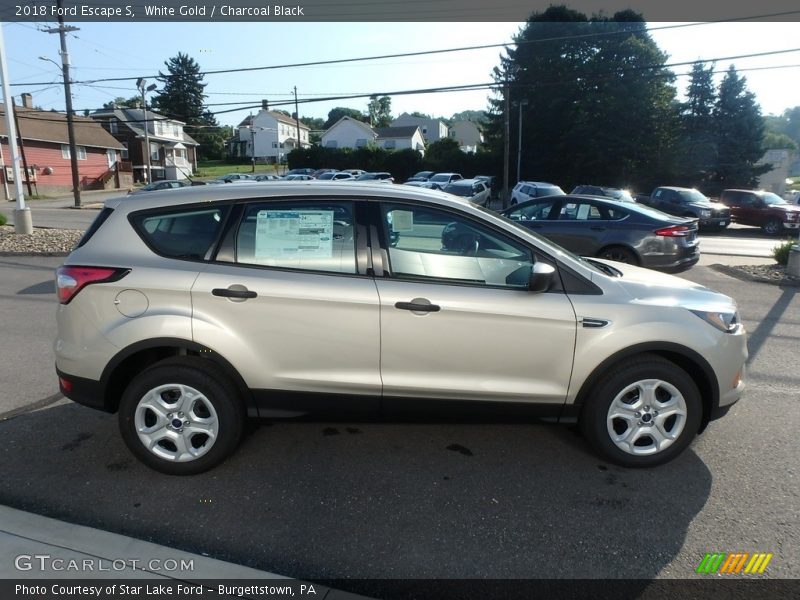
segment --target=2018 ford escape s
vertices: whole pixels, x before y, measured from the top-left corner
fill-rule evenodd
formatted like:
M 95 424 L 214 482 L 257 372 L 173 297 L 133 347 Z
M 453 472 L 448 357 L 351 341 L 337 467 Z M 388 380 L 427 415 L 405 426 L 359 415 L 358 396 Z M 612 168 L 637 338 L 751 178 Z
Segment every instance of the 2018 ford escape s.
M 210 469 L 234 451 L 242 435 L 245 417 L 298 416 L 320 408 L 332 414 L 354 406 L 375 411 L 434 406 L 453 412 L 488 406 L 504 411 L 579 423 L 586 437 L 601 456 L 622 466 L 654 466 L 676 457 L 703 428 L 738 400 L 744 388 L 745 334 L 732 299 L 682 279 L 607 260 L 579 258 L 502 217 L 439 192 L 375 184 L 310 182 L 285 184 L 275 183 L 246 186 L 207 186 L 151 193 L 136 200 L 111 199 L 57 272 L 58 326 L 55 354 L 61 392 L 76 402 L 118 414 L 121 433 L 130 450 L 148 466 L 169 474 L 192 474 Z

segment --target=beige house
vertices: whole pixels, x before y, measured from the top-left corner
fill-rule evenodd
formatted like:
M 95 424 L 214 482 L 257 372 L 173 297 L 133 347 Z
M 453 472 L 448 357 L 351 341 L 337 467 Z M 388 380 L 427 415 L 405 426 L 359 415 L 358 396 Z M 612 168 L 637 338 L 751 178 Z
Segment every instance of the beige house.
M 772 164 L 772 170 L 760 176 L 758 182 L 759 188 L 783 196 L 787 186 L 786 180 L 789 176 L 790 166 L 796 161 L 798 157 L 795 151 L 787 149 L 772 149 L 767 151 L 762 158 L 758 161 L 757 165 Z

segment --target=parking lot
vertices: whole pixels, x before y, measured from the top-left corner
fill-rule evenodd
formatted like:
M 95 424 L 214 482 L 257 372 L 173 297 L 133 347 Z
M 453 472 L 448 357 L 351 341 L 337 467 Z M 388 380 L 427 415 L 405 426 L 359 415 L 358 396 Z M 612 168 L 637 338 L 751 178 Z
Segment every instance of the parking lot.
M 800 382 L 796 362 L 800 328 L 798 289 L 737 280 L 700 265 L 681 275 L 735 297 L 749 335 L 749 390 L 727 417 L 710 425 L 689 450 L 670 464 L 653 470 L 627 470 L 599 462 L 572 428 L 531 423 L 387 422 L 257 422 L 235 456 L 208 474 L 176 479 L 150 471 L 132 458 L 120 439 L 115 418 L 58 398 L 50 344 L 55 334 L 52 272 L 60 258 L 0 257 L 0 304 L 3 316 L 0 434 L 3 440 L 0 503 L 34 512 L 297 578 L 689 578 L 707 551 L 771 552 L 775 555 L 764 577 L 798 578 L 799 497 L 796 393 Z

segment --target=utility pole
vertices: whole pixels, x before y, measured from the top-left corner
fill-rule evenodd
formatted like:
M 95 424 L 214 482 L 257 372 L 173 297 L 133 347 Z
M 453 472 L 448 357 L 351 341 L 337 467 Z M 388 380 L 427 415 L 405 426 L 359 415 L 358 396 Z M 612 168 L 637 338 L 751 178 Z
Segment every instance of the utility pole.
M 19 138 L 19 148 L 24 172 L 25 180 L 29 197 L 33 195 L 29 173 L 29 168 L 27 163 L 22 135 L 19 124 L 17 111 L 15 109 L 14 116 L 15 124 Z
M 59 27 L 43 30 L 48 33 L 59 33 L 62 63 L 62 71 L 64 84 L 67 113 L 67 124 L 70 153 L 72 181 L 74 198 L 74 207 L 81 208 L 81 200 L 77 153 L 74 128 L 74 120 L 69 69 L 70 63 L 66 45 L 66 33 L 79 30 L 77 27 L 64 25 L 62 0 L 57 0 L 58 16 Z
M 298 106 L 297 93 L 297 89 L 294 85 L 294 90 L 295 112 L 294 117 L 296 122 L 297 142 L 297 148 L 302 149 L 300 134 L 299 111 Z
M 521 170 L 522 137 L 522 117 L 523 115 L 522 110 L 523 106 L 527 106 L 529 100 L 525 99 L 521 99 L 519 102 L 518 143 L 517 168 L 517 174 L 516 178 L 518 182 L 522 179 Z

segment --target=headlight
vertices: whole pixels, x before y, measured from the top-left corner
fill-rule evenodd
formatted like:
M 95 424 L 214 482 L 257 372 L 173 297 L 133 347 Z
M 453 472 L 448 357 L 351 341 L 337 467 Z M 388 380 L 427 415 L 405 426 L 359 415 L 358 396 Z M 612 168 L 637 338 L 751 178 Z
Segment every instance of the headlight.
M 694 310 L 690 309 L 691 312 L 719 330 L 728 333 L 734 332 L 738 326 L 738 314 L 734 312 L 706 311 Z
M 702 218 L 709 218 L 711 215 L 712 214 L 710 210 L 702 210 L 701 209 L 700 214 Z

